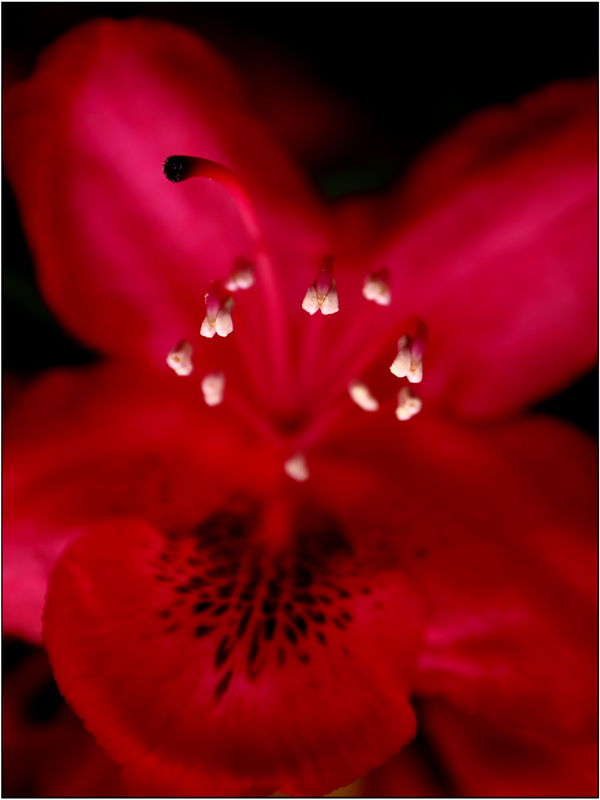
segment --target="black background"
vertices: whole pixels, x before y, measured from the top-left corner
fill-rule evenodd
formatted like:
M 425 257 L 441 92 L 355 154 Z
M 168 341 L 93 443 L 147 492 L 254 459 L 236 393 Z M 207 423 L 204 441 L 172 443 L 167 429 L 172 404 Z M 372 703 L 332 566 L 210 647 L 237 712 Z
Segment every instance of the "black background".
M 598 67 L 598 7 L 596 3 L 371 3 L 220 3 L 2 3 L 4 82 L 28 75 L 40 50 L 76 23 L 99 16 L 121 19 L 136 15 L 173 20 L 199 32 L 233 61 L 240 51 L 265 46 L 278 48 L 356 106 L 367 123 L 358 138 L 324 163 L 306 163 L 315 181 L 325 190 L 339 184 L 358 189 L 377 188 L 396 177 L 419 150 L 468 113 L 496 102 L 508 102 L 553 80 L 596 75 Z M 3 181 L 3 366 L 13 374 L 29 376 L 52 365 L 81 363 L 93 358 L 65 333 L 44 306 L 35 288 L 33 267 L 19 223 L 17 209 L 7 184 Z M 539 407 L 571 420 L 597 437 L 597 369 L 565 392 Z

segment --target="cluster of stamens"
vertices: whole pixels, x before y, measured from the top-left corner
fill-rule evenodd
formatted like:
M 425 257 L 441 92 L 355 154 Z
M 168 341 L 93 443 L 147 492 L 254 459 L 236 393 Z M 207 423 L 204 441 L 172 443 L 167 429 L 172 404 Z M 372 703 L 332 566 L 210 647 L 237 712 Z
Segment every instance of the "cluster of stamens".
M 255 282 L 254 265 L 244 257 L 238 257 L 225 282 L 213 281 L 205 295 L 206 313 L 199 334 L 206 338 L 225 337 L 233 332 L 232 312 L 234 305 L 233 292 L 249 289 Z M 253 209 L 245 190 L 234 175 L 224 167 L 208 160 L 185 156 L 172 156 L 165 161 L 163 168 L 166 177 L 174 183 L 193 177 L 215 178 L 230 191 L 237 203 L 245 225 L 258 251 L 263 245 Z M 423 358 L 427 337 L 427 325 L 419 318 L 414 318 L 414 324 L 399 338 L 397 354 L 390 368 L 392 374 L 413 384 L 421 382 L 423 377 Z M 315 281 L 307 290 L 301 307 L 312 316 L 319 310 L 325 316 L 340 311 L 336 280 L 333 276 L 334 257 L 326 254 L 323 259 Z M 389 306 L 392 302 L 389 271 L 383 268 L 366 276 L 362 290 L 364 298 L 380 306 Z M 193 372 L 192 346 L 188 340 L 181 340 L 167 356 L 167 364 L 180 376 L 188 376 Z M 204 400 L 209 407 L 219 405 L 224 399 L 225 377 L 223 371 L 204 375 L 201 384 Z M 380 409 L 380 403 L 365 383 L 355 378 L 348 385 L 348 393 L 353 402 L 364 411 L 375 412 Z M 422 402 L 409 386 L 403 386 L 397 396 L 396 418 L 401 421 L 408 421 L 422 409 Z M 296 482 L 308 480 L 309 472 L 305 457 L 301 452 L 296 452 L 283 463 L 284 472 Z

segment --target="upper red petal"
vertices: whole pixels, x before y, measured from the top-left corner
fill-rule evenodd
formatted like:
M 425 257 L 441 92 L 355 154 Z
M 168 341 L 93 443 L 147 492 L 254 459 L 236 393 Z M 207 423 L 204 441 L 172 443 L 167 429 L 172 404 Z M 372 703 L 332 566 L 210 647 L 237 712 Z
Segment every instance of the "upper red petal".
M 226 190 L 210 181 L 192 181 L 180 186 L 169 184 L 161 172 L 164 159 L 173 154 L 198 155 L 222 163 L 238 175 L 247 188 L 261 218 L 270 249 L 292 273 L 313 268 L 325 249 L 318 231 L 321 208 L 274 136 L 248 106 L 243 83 L 207 45 L 186 31 L 167 24 L 141 20 L 118 23 L 109 20 L 90 23 L 72 31 L 46 51 L 32 79 L 8 91 L 4 105 L 4 157 L 39 269 L 42 288 L 51 306 L 77 336 L 98 349 L 120 356 L 142 351 L 160 363 L 177 340 L 198 332 L 204 313 L 204 295 L 212 278 L 225 279 L 236 257 L 253 255 L 236 208 Z M 255 313 L 254 330 L 261 318 Z M 306 289 L 306 277 L 298 284 Z
M 349 263 L 388 267 L 392 273 L 392 291 L 403 314 L 418 313 L 428 321 L 430 334 L 426 358 L 427 379 L 422 386 L 422 395 L 468 416 L 491 416 L 515 411 L 565 386 L 594 364 L 597 356 L 597 89 L 593 82 L 553 85 L 518 102 L 513 108 L 491 108 L 463 124 L 425 155 L 404 187 L 384 199 L 348 201 L 340 215 L 341 246 Z

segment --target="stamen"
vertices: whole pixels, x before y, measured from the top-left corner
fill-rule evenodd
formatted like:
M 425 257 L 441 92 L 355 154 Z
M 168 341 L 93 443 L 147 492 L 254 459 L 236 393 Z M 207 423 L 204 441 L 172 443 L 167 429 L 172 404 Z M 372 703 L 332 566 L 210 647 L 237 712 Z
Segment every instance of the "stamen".
M 209 406 L 216 406 L 222 404 L 225 384 L 225 376 L 223 372 L 207 374 L 202 380 L 201 387 L 205 403 Z
M 240 289 L 244 290 L 248 289 L 254 284 L 255 280 L 254 267 L 252 263 L 243 257 L 239 257 L 235 262 L 230 273 L 227 281 L 224 286 L 228 291 L 233 292 Z
M 297 453 L 289 459 L 285 461 L 283 467 L 285 472 L 289 477 L 298 482 L 305 482 L 309 477 L 309 473 L 305 457 L 301 453 Z
M 390 369 L 393 374 L 400 378 L 405 377 L 412 383 L 418 383 L 422 381 L 423 375 L 423 368 L 422 361 L 427 339 L 427 325 L 418 317 L 414 338 L 405 333 L 398 341 L 398 353 Z
M 396 415 L 399 421 L 407 421 L 421 411 L 423 403 L 421 399 L 416 396 L 412 391 L 410 387 L 406 386 L 400 390 L 398 397 L 398 405 L 396 409 Z
M 279 391 L 285 398 L 290 395 L 290 366 L 288 360 L 287 335 L 287 327 L 276 275 L 257 216 L 247 191 L 235 174 L 221 164 L 199 157 L 174 155 L 167 158 L 163 165 L 163 172 L 170 181 L 177 182 L 196 177 L 200 177 L 215 180 L 223 186 L 234 199 L 244 225 L 253 245 L 256 267 L 261 279 L 263 293 L 269 312 L 267 317 L 270 328 L 273 357 Z
M 348 384 L 348 389 L 351 399 L 362 409 L 369 412 L 373 412 L 379 410 L 379 404 L 376 398 L 371 393 L 368 387 L 360 381 L 354 380 Z
M 377 272 L 371 273 L 365 278 L 362 292 L 364 297 L 368 300 L 373 301 L 379 305 L 385 306 L 390 305 L 392 300 L 391 293 L 389 286 L 390 275 L 387 269 L 382 269 Z
M 233 331 L 233 326 L 231 314 L 234 304 L 234 300 L 231 295 L 221 290 L 220 282 L 215 281 L 205 295 L 207 314 L 202 324 L 200 331 L 201 335 L 207 338 L 212 338 L 216 333 L 220 336 L 225 337 Z
M 193 348 L 189 341 L 185 340 L 180 340 L 170 352 L 166 359 L 167 364 L 174 370 L 177 375 L 182 376 L 187 376 L 191 374 L 193 370 L 193 365 L 191 359 Z
M 302 304 L 302 308 L 313 316 L 319 309 L 323 315 L 329 315 L 335 313 L 339 310 L 339 305 L 336 282 L 332 275 L 334 259 L 332 255 L 326 255 L 323 259 L 319 273 L 316 280 L 308 289 Z

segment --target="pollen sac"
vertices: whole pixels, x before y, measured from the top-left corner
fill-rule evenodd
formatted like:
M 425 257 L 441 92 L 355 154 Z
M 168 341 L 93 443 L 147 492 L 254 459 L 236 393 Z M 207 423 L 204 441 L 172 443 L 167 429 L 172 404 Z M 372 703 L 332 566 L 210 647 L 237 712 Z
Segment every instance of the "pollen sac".
M 390 305 L 392 298 L 389 286 L 389 280 L 390 276 L 388 270 L 382 269 L 377 272 L 371 273 L 365 278 L 362 292 L 364 297 L 368 300 L 372 301 L 379 305 L 384 306 Z
M 303 309 L 312 315 L 320 310 L 322 314 L 327 315 L 335 313 L 339 310 L 339 305 L 336 282 L 332 275 L 333 271 L 333 256 L 324 256 L 319 273 L 315 282 L 311 285 L 307 291 L 302 304 Z
M 202 380 L 201 387 L 205 403 L 209 406 L 216 406 L 222 403 L 223 399 L 225 383 L 225 375 L 221 372 L 207 374 Z
M 348 383 L 348 391 L 352 400 L 362 409 L 369 412 L 373 412 L 379 410 L 379 403 L 376 398 L 372 395 L 368 387 L 361 381 L 356 380 Z
M 233 297 L 228 292 L 223 293 L 219 282 L 214 282 L 205 296 L 207 313 L 200 330 L 200 334 L 207 338 L 213 338 L 215 334 L 225 337 L 233 331 L 233 326 L 231 314 L 234 304 Z
M 243 257 L 236 259 L 225 285 L 225 289 L 230 292 L 249 289 L 255 283 L 255 276 L 253 264 Z
M 305 482 L 309 477 L 309 472 L 305 457 L 300 453 L 298 453 L 293 456 L 284 462 L 283 468 L 285 472 L 289 477 L 298 482 Z
M 187 376 L 191 374 L 193 370 L 193 365 L 191 359 L 193 348 L 189 341 L 185 340 L 181 340 L 176 345 L 169 353 L 166 360 L 167 364 L 172 368 L 177 375 L 182 376 Z
M 406 386 L 400 390 L 398 397 L 398 405 L 396 409 L 396 415 L 399 421 L 407 421 L 417 414 L 422 409 L 423 401 L 413 393 L 410 387 Z
M 427 325 L 419 318 L 417 322 L 415 335 L 413 337 L 406 334 L 401 337 L 398 342 L 398 352 L 396 357 L 390 368 L 391 372 L 398 377 L 402 378 L 406 377 L 410 383 L 418 383 L 422 381 L 423 375 L 423 366 L 422 361 L 427 338 Z

